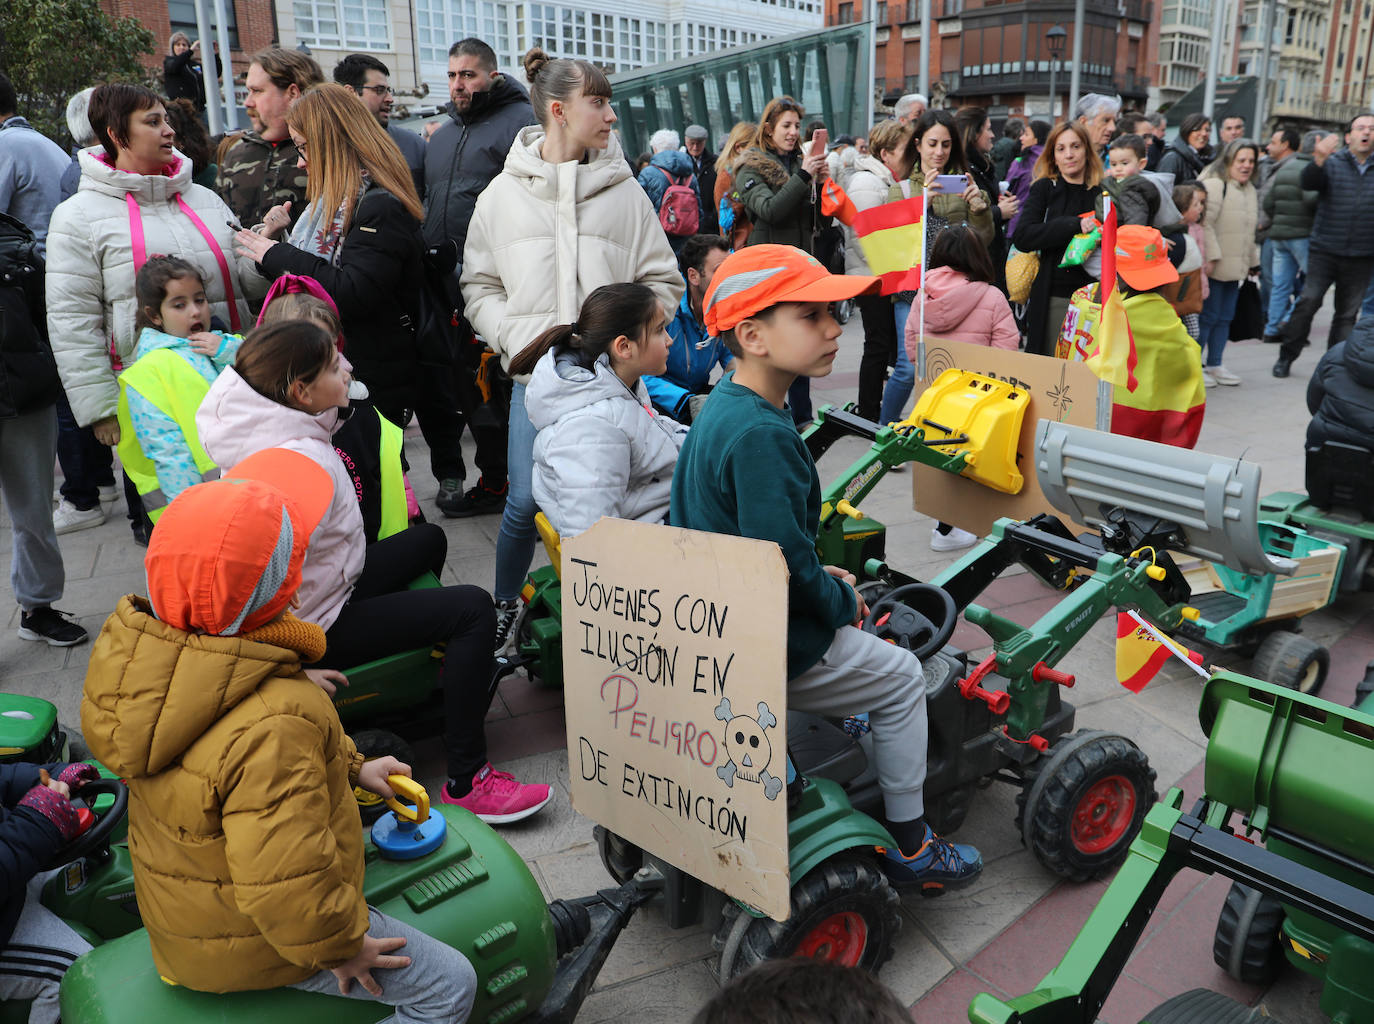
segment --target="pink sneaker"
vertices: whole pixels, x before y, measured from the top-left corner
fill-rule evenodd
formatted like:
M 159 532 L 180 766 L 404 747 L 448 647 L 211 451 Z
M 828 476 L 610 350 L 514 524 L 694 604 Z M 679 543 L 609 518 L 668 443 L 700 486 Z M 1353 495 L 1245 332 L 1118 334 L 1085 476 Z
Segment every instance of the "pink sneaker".
M 519 821 L 536 813 L 550 802 L 552 794 L 550 786 L 542 784 L 521 784 L 509 773 L 496 770 L 488 762 L 472 779 L 472 791 L 460 799 L 451 795 L 446 784 L 442 787 L 440 799 L 444 803 L 459 806 L 471 812 L 488 824 L 501 824 Z

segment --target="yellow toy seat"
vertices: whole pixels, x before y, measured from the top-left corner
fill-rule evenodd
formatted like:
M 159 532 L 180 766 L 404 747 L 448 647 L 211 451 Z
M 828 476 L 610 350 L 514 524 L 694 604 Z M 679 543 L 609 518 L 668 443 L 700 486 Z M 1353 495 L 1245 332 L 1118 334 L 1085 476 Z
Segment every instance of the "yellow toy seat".
M 561 580 L 561 538 L 541 510 L 535 514 L 535 524 L 539 535 L 543 543 L 551 564 Z
M 947 439 L 947 443 L 932 443 L 933 447 L 947 456 L 964 452 L 967 458 L 960 474 L 1003 493 L 1018 494 L 1023 485 L 1023 477 L 1017 465 L 1017 446 L 1029 397 L 1027 392 L 1004 381 L 951 367 L 943 372 L 923 393 L 909 417 L 896 427 L 922 429 L 928 443 Z

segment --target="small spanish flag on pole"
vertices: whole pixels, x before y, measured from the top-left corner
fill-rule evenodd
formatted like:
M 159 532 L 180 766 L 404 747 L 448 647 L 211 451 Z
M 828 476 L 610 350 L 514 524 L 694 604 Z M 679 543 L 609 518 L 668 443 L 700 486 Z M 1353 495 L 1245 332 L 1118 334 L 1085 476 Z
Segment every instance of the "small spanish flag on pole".
M 1156 675 L 1171 656 L 1179 657 L 1204 679 L 1210 675 L 1202 666 L 1202 655 L 1181 646 L 1164 635 L 1134 611 L 1118 612 L 1116 651 L 1116 669 L 1119 683 L 1133 693 L 1139 693 Z
M 1133 392 L 1139 386 L 1135 371 L 1137 363 L 1136 347 L 1117 281 L 1116 254 L 1118 222 L 1116 210 L 1110 196 L 1104 196 L 1104 210 L 1101 247 L 1102 259 L 1101 283 L 1099 293 L 1102 297 L 1102 308 L 1094 339 L 1096 343 L 1084 361 L 1099 378 Z
M 882 280 L 881 294 L 888 295 L 919 288 L 921 280 L 921 266 L 924 260 L 923 222 L 924 196 L 917 196 L 876 206 L 860 212 L 854 217 L 853 226 L 871 273 Z

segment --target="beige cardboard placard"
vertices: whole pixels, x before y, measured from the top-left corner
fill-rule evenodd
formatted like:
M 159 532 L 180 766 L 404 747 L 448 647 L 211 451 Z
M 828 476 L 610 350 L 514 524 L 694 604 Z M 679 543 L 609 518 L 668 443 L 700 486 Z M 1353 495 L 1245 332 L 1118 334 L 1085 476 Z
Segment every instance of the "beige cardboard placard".
M 620 836 L 780 921 L 790 914 L 790 892 L 786 794 L 786 696 L 787 569 L 780 550 L 774 543 L 604 518 L 585 533 L 562 542 L 563 644 L 566 719 L 574 808 Z
M 929 338 L 924 343 L 924 365 L 918 358 L 914 400 L 918 400 L 927 387 L 946 369 L 959 368 L 1013 383 L 1030 394 L 1017 446 L 1018 462 L 1025 483 L 1016 496 L 993 490 L 971 480 L 922 465 L 913 466 L 913 506 L 924 514 L 984 537 L 998 518 L 1028 519 L 1039 513 L 1056 514 L 1039 487 L 1034 468 L 1033 449 L 1037 421 L 1043 418 L 1092 428 L 1105 426 L 1099 419 L 1100 410 L 1110 417 L 1111 385 L 1104 392 L 1096 375 L 1084 364 L 1052 357 Z

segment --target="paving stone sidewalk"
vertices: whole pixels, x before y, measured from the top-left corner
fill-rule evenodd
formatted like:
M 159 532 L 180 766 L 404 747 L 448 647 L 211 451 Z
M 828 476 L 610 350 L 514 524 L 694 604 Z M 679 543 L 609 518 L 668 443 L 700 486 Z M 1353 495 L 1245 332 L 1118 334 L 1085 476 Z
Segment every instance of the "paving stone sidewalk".
M 1106 884 L 1062 885 L 1025 851 L 1014 827 L 1015 791 L 996 783 L 980 794 L 958 839 L 980 846 L 988 866 L 975 888 L 937 900 L 905 899 L 895 956 L 881 974 L 923 1024 L 957 1024 L 977 991 L 1017 995 L 1032 988 L 1062 954 Z M 609 883 L 591 842 L 591 822 L 571 810 L 561 693 L 536 687 L 521 676 L 505 681 L 487 719 L 492 760 L 528 781 L 548 781 L 557 791 L 552 806 L 535 819 L 503 829 L 549 897 L 587 894 Z M 1268 993 L 1236 986 L 1211 964 L 1211 935 L 1226 883 L 1190 875 L 1176 881 L 1101 1018 L 1109 1024 L 1135 1024 L 1141 1013 L 1179 991 L 1196 986 L 1214 987 L 1265 1007 L 1288 1024 L 1320 1021 L 1313 987 L 1290 972 Z M 1135 739 L 1157 771 L 1159 791 L 1180 782 L 1192 797 L 1198 792 L 1204 740 L 1195 715 L 1200 686 L 1183 668 L 1170 670 L 1135 697 L 1114 682 L 1114 622 L 1107 615 L 1059 666 L 1077 675 L 1078 728 L 1107 728 Z M 1233 346 L 1226 363 L 1245 380 L 1241 387 L 1211 389 L 1199 449 L 1262 464 L 1264 491 L 1303 488 L 1304 385 L 1319 353 L 1305 352 L 1293 378 L 1280 382 L 1268 374 L 1276 349 L 1253 342 Z M 707 966 L 711 956 L 709 928 L 669 931 L 653 907 L 639 913 L 609 958 L 579 1021 L 685 1022 L 716 988 Z M 64 607 L 95 633 L 121 594 L 143 591 L 142 549 L 133 546 L 121 504 L 103 526 L 62 537 L 68 580 Z M 12 605 L 0 631 L 0 686 L 54 701 L 64 722 L 75 723 L 90 645 L 63 650 L 17 640 L 18 612 Z M 1374 651 L 1374 619 L 1368 597 L 1345 598 L 1307 620 L 1306 633 L 1331 647 L 1334 667 L 1324 697 L 1347 702 Z M 929 550 L 932 521 L 911 508 L 910 473 L 886 476 L 864 507 L 889 526 L 888 549 L 891 564 L 926 579 L 957 557 Z M 497 517 L 443 521 L 449 540 L 447 581 L 492 585 Z M 1056 604 L 1056 595 L 1028 576 L 1012 574 L 997 582 L 979 602 L 1018 622 L 1031 622 Z M 818 401 L 848 402 L 855 394 L 862 333 L 857 317 L 847 326 L 835 372 L 813 388 Z M 850 439 L 837 445 L 821 462 L 822 479 L 830 479 L 862 451 L 862 443 Z M 420 743 L 418 774 L 430 787 L 439 785 L 442 763 L 436 742 Z M 962 623 L 955 639 L 977 657 L 991 649 L 982 631 Z M 433 508 L 434 483 L 422 470 L 412 480 L 428 515 Z M 11 530 L 0 520 L 0 573 L 8 574 Z M 417 430 L 407 432 L 412 466 L 427 465 Z M 1313 335 L 1324 336 L 1325 315 Z

